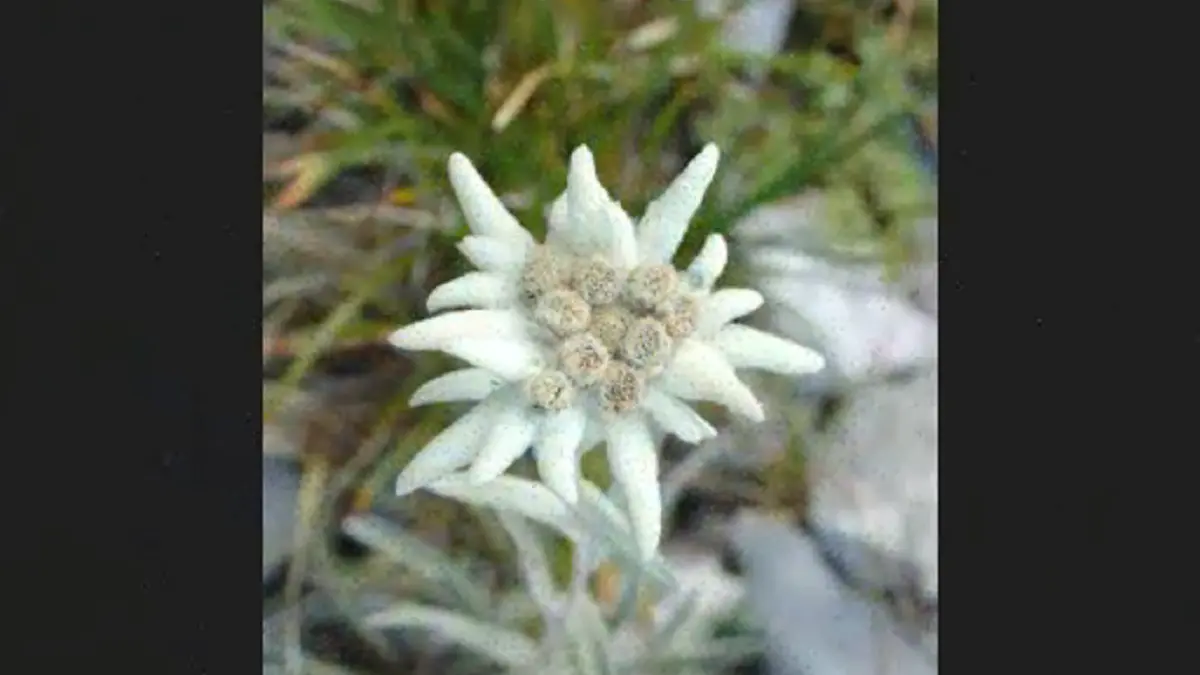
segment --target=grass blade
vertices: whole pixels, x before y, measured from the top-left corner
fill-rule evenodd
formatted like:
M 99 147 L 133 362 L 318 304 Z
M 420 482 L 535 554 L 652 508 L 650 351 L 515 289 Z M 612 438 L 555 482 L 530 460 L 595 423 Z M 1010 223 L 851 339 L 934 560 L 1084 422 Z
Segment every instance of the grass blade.
M 348 535 L 424 577 L 444 584 L 459 602 L 461 608 L 477 615 L 486 615 L 490 610 L 491 604 L 490 595 L 485 588 L 475 583 L 461 567 L 442 552 L 376 516 L 355 516 L 347 517 L 343 524 L 343 529 Z
M 410 603 L 399 605 L 370 616 L 366 621 L 369 626 L 380 628 L 415 628 L 427 630 L 442 638 L 472 650 L 508 668 L 520 668 L 528 665 L 539 657 L 538 646 L 525 635 L 503 628 L 490 625 L 451 611 Z

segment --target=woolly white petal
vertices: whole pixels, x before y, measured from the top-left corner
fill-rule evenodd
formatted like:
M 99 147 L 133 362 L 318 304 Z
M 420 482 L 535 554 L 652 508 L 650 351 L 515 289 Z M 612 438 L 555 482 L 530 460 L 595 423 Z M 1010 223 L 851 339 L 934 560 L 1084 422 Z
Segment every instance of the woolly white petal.
M 710 337 L 730 322 L 754 311 L 763 305 L 764 299 L 760 293 L 752 289 L 726 288 L 716 291 L 703 301 L 696 326 L 696 334 L 702 337 Z
M 551 203 L 547 217 L 548 225 L 550 230 L 560 229 L 567 226 L 569 213 L 568 208 L 567 193 L 565 190 Z
M 436 436 L 418 453 L 413 457 L 397 479 L 396 494 L 402 496 L 421 488 L 467 465 L 476 455 L 478 450 L 491 430 L 491 421 L 496 411 L 495 399 L 488 399 L 475 407 Z
M 734 324 L 726 326 L 718 333 L 713 343 L 726 357 L 734 368 L 746 368 L 761 369 L 789 375 L 805 375 L 817 372 L 825 367 L 825 359 L 816 351 L 793 342 L 747 326 Z
M 756 422 L 761 422 L 765 417 L 764 410 L 752 392 L 737 377 L 732 367 L 719 350 L 693 338 L 683 340 L 672 361 L 658 380 L 658 384 L 665 392 L 686 400 L 705 400 L 715 402 Z
M 410 399 L 410 406 L 415 407 L 435 403 L 461 401 L 472 401 L 484 399 L 504 385 L 504 380 L 490 371 L 479 368 L 467 368 L 442 375 L 431 380 L 419 387 Z
M 633 221 L 618 203 L 610 201 L 605 207 L 605 218 L 610 239 L 609 246 L 611 258 L 618 267 L 629 269 L 636 266 L 638 261 L 638 250 L 636 236 Z
M 571 155 L 569 167 L 567 189 L 567 198 L 571 224 L 575 228 L 596 226 L 595 217 L 611 199 L 599 180 L 596 171 L 592 154 L 586 146 L 578 146 Z
M 686 272 L 688 282 L 697 290 L 709 291 L 723 272 L 728 260 L 728 251 L 725 238 L 718 234 L 713 234 L 708 237 L 699 253 L 689 266 Z
M 560 248 L 573 249 L 570 239 L 569 230 L 569 210 L 567 192 L 563 191 L 551 204 L 546 214 L 547 224 L 546 244 Z
M 500 411 L 492 420 L 488 438 L 468 472 L 468 479 L 475 483 L 485 483 L 501 475 L 528 449 L 534 438 L 538 427 L 538 421 L 524 405 L 512 405 Z
M 541 350 L 538 345 L 527 338 L 472 338 L 454 341 L 442 347 L 442 351 L 459 358 L 477 367 L 489 370 L 511 382 L 522 380 L 533 375 L 545 365 Z
M 638 231 L 638 248 L 642 261 L 654 263 L 670 262 L 682 240 L 691 219 L 699 208 L 705 192 L 714 176 L 720 153 L 715 145 L 709 143 L 685 168 L 660 197 L 649 204 L 639 224 Z
M 619 417 L 609 427 L 607 437 L 607 453 L 613 478 L 621 487 L 626 503 L 635 541 L 644 561 L 654 557 L 661 539 L 662 527 L 662 508 L 658 476 L 658 464 L 657 451 L 648 426 L 640 415 L 632 414 Z
M 574 406 L 563 410 L 548 414 L 544 419 L 535 444 L 535 453 L 539 475 L 544 483 L 567 502 L 576 503 L 578 495 L 579 468 L 577 454 L 587 422 L 587 416 L 582 407 Z
M 428 485 L 430 490 L 443 496 L 477 506 L 514 512 L 557 529 L 575 542 L 587 539 L 586 533 L 580 528 L 578 520 L 571 511 L 570 507 L 545 486 L 536 482 L 509 475 L 503 475 L 483 485 L 473 483 L 466 475 L 454 474 Z
M 686 404 L 659 390 L 651 388 L 647 393 L 642 405 L 657 424 L 667 432 L 673 434 L 685 442 L 694 444 L 715 436 L 717 431 L 702 417 Z
M 519 272 L 525 262 L 528 250 L 527 246 L 516 244 L 499 238 L 470 235 L 458 243 L 457 248 L 474 266 L 482 270 L 512 276 Z
M 588 452 L 596 448 L 605 439 L 605 424 L 599 419 L 593 416 L 589 416 L 579 448 L 577 452 L 577 457 L 581 459 Z
M 512 285 L 497 275 L 484 272 L 471 272 L 440 285 L 431 292 L 427 300 L 427 310 L 432 313 L 443 309 L 465 307 L 494 308 L 506 306 L 512 298 Z
M 389 337 L 389 341 L 398 348 L 415 351 L 442 349 L 451 342 L 463 339 L 522 339 L 528 336 L 528 324 L 519 312 L 504 310 L 478 309 L 452 312 L 411 324 L 396 331 Z
M 597 228 L 591 227 L 596 215 L 608 198 L 596 175 L 590 151 L 581 145 L 571 154 L 567 188 L 552 204 L 549 211 L 546 243 L 578 255 L 587 255 L 603 251 L 605 247 L 599 247 L 595 238 Z
M 578 146 L 571 155 L 567 189 L 564 194 L 565 204 L 560 199 L 552 208 L 552 225 L 556 225 L 555 240 L 561 240 L 574 252 L 581 255 L 600 253 L 622 267 L 633 267 L 637 261 L 637 243 L 632 220 L 601 184 L 597 175 L 592 154 L 586 146 Z
M 471 231 L 477 234 L 511 241 L 515 244 L 527 246 L 533 243 L 532 237 L 506 208 L 479 174 L 468 158 L 460 153 L 453 153 L 449 159 L 448 170 L 450 180 Z

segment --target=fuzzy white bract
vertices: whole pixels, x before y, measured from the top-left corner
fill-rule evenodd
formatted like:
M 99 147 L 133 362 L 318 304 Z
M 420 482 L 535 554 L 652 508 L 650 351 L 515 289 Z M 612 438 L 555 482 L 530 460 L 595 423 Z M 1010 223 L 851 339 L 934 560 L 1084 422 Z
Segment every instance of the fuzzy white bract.
M 623 496 L 640 552 L 649 559 L 658 548 L 662 520 L 654 426 L 693 444 L 715 435 L 715 429 L 683 401 L 712 401 L 750 420 L 761 421 L 765 412 L 756 397 L 736 376 L 735 368 L 757 368 L 796 376 L 817 372 L 825 362 L 815 351 L 733 321 L 761 307 L 764 298 L 752 289 L 712 289 L 728 260 L 725 239 L 712 234 L 685 272 L 676 271 L 671 262 L 715 172 L 720 152 L 709 144 L 635 223 L 599 182 L 590 150 L 581 146 L 571 155 L 567 188 L 550 209 L 546 242 L 540 243 L 510 214 L 465 156 L 456 153 L 449 159 L 449 176 L 471 231 L 458 248 L 478 269 L 437 287 L 428 298 L 429 311 L 454 310 L 400 329 L 389 338 L 394 346 L 408 350 L 441 350 L 473 366 L 432 379 L 413 394 L 412 405 L 475 400 L 478 405 L 432 440 L 409 464 L 398 479 L 397 494 L 407 494 L 468 466 L 466 475 L 479 484 L 496 478 L 532 446 L 541 480 L 567 503 L 577 500 L 580 455 L 604 440 L 611 472 Z

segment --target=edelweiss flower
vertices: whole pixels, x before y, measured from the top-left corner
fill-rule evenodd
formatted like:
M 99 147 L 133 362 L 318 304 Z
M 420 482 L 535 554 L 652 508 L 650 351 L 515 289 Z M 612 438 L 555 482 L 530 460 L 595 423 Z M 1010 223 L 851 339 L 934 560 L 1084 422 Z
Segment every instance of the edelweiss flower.
M 821 370 L 825 360 L 814 351 L 733 321 L 759 308 L 764 298 L 752 289 L 712 289 L 728 260 L 725 240 L 712 234 L 684 273 L 670 263 L 715 171 L 720 152 L 709 144 L 646 211 L 637 226 L 599 183 L 590 151 L 582 146 L 571 155 L 567 189 L 550 208 L 546 241 L 539 244 L 505 208 L 465 156 L 455 153 L 449 160 L 449 176 L 471 231 L 458 248 L 478 269 L 435 288 L 428 299 L 428 310 L 460 309 L 400 329 L 389 338 L 394 346 L 409 350 L 442 350 L 474 366 L 432 379 L 413 394 L 412 405 L 454 401 L 479 401 L 478 405 L 431 441 L 408 465 L 398 480 L 397 493 L 403 495 L 469 465 L 467 475 L 479 483 L 496 478 L 532 446 L 542 481 L 568 503 L 577 500 L 579 456 L 605 440 L 611 472 L 624 497 L 639 549 L 650 558 L 662 535 L 657 452 L 651 425 L 693 444 L 712 436 L 716 431 L 683 401 L 710 400 L 752 420 L 761 421 L 765 414 L 755 395 L 736 377 L 735 368 L 755 368 L 799 376 Z

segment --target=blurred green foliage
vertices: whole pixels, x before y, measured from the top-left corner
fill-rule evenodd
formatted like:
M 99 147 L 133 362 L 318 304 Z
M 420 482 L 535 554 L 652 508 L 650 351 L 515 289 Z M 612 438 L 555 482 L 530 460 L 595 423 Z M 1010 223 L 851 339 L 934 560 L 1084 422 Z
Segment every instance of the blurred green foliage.
M 276 0 L 264 7 L 266 70 L 264 77 L 265 126 L 286 129 L 293 150 L 273 163 L 277 170 L 264 189 L 271 209 L 298 218 L 338 179 L 371 169 L 367 192 L 349 200 L 401 207 L 428 229 L 405 249 L 428 260 L 422 267 L 370 255 L 387 248 L 386 234 L 362 249 L 357 266 L 326 279 L 335 289 L 317 315 L 363 314 L 362 305 L 380 304 L 376 289 L 401 281 L 424 287 L 462 268 L 452 249 L 464 226 L 449 196 L 444 167 L 451 151 L 465 152 L 535 235 L 543 230 L 542 208 L 564 188 L 567 155 L 580 142 L 592 147 L 602 181 L 636 215 L 704 142 L 715 142 L 723 149 L 722 189 L 712 191 L 680 254 L 688 257 L 709 232 L 725 232 L 756 206 L 815 187 L 828 190 L 833 224 L 858 237 L 883 236 L 930 209 L 928 181 L 913 155 L 913 123 L 936 97 L 936 3 L 815 0 L 801 3 L 784 52 L 770 58 L 734 53 L 720 42 L 720 17 L 700 18 L 691 2 L 672 0 Z M 347 235 L 348 227 L 332 222 L 313 238 L 333 251 L 332 239 Z M 419 293 L 382 311 L 388 320 L 408 318 Z M 355 330 L 355 320 L 338 320 L 329 332 L 306 328 L 317 339 Z M 370 265 L 391 268 L 372 283 Z M 319 263 L 310 261 L 303 270 L 311 277 Z M 394 226 L 392 238 L 413 234 Z

